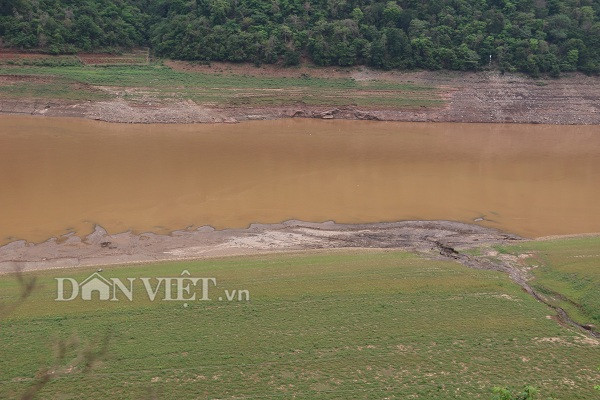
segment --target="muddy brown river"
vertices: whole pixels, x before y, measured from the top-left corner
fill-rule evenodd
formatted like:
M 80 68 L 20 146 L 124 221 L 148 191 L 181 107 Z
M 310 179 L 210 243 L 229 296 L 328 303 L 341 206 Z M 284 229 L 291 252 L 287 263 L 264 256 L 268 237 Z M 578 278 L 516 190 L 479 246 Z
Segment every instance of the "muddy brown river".
M 210 125 L 154 125 L 114 124 L 78 119 L 13 116 L 0 116 L 0 244 L 20 239 L 38 242 L 70 232 L 87 235 L 97 223 L 113 233 L 129 230 L 163 232 L 209 224 L 217 228 L 245 227 L 254 222 L 271 223 L 294 219 L 317 222 L 331 220 L 342 223 L 394 221 L 410 219 L 442 219 L 476 223 L 529 237 L 594 232 L 600 232 L 600 126 L 557 126 L 501 124 L 400 123 L 360 121 L 286 120 Z

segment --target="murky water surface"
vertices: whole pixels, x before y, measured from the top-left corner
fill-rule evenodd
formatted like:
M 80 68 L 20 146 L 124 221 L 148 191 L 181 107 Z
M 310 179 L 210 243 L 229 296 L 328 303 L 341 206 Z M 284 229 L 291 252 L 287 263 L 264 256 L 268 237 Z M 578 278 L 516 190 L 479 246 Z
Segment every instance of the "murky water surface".
M 85 235 L 98 223 L 112 233 L 128 230 L 166 232 L 191 226 L 211 225 L 217 228 L 244 227 L 254 222 L 272 223 L 294 218 L 309 221 L 333 220 L 344 223 L 391 221 L 410 219 L 444 219 L 478 223 L 531 237 L 600 231 L 600 127 L 481 124 L 405 123 L 304 120 L 260 121 L 228 125 L 140 125 L 112 124 L 85 120 L 36 117 L 0 116 L 0 244 L 22 238 L 37 242 L 72 231 Z

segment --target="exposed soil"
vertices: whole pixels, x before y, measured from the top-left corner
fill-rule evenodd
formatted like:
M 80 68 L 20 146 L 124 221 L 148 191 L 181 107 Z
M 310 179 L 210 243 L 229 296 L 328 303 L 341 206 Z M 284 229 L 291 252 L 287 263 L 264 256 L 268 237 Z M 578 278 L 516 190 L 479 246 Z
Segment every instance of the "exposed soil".
M 41 59 L 57 57 L 48 54 L 32 52 L 7 51 L 6 51 L 0 51 L 0 60 L 22 60 Z
M 557 314 L 554 318 L 563 325 L 572 327 L 587 335 L 596 338 L 600 336 L 592 327 L 580 325 L 569 317 L 565 310 L 555 305 L 531 287 L 528 282 L 531 278 L 527 269 L 518 263 L 517 257 L 506 255 L 496 258 L 469 255 L 461 249 L 521 241 L 520 237 L 480 226 L 448 221 L 407 221 L 392 223 L 361 224 L 311 223 L 292 220 L 279 224 L 264 225 L 257 224 L 245 229 L 216 230 L 207 226 L 192 230 L 176 231 L 169 235 L 147 233 L 136 235 L 131 233 L 109 234 L 97 225 L 94 232 L 83 238 L 70 234 L 38 244 L 19 241 L 0 247 L 0 274 L 62 268 L 175 260 L 184 260 L 308 250 L 313 251 L 343 249 L 399 249 L 416 252 L 431 258 L 454 260 L 470 268 L 500 271 L 508 274 L 511 279 L 537 300 L 552 308 Z
M 501 243 L 522 240 L 517 236 L 504 233 L 494 229 L 452 221 L 407 221 L 391 223 L 359 224 L 313 223 L 292 220 L 279 224 L 254 224 L 246 229 L 235 229 L 217 230 L 207 226 L 191 230 L 175 231 L 168 235 L 145 233 L 138 235 L 128 232 L 111 235 L 97 225 L 94 232 L 83 238 L 69 234 L 37 244 L 15 241 L 0 248 L 0 273 L 10 273 L 17 267 L 24 271 L 71 267 L 147 262 L 163 260 L 179 260 L 306 250 L 353 248 L 402 249 L 422 252 L 437 251 L 440 245 L 458 249 L 478 245 Z
M 13 62 L 17 64 L 22 61 L 41 60 L 62 60 L 66 59 L 79 60 L 82 64 L 87 65 L 138 64 L 147 64 L 149 60 L 149 49 L 142 48 L 136 49 L 129 52 L 120 54 L 102 53 L 89 53 L 67 54 L 56 55 L 47 53 L 40 50 L 20 51 L 13 51 L 4 49 L 0 49 L 0 60 L 4 62 Z
M 177 70 L 208 72 L 226 74 L 289 77 L 313 76 L 318 77 L 344 77 L 362 81 L 375 79 L 401 83 L 430 85 L 438 88 L 445 102 L 444 106 L 398 108 L 394 109 L 352 106 L 344 107 L 300 105 L 255 107 L 251 106 L 222 107 L 197 104 L 191 101 L 166 102 L 150 98 L 134 103 L 121 98 L 108 101 L 73 102 L 60 100 L 17 99 L 9 98 L 0 99 L 0 113 L 80 117 L 115 122 L 146 123 L 195 123 L 234 122 L 252 119 L 272 119 L 297 117 L 334 119 L 366 119 L 390 121 L 483 122 L 541 123 L 550 124 L 600 124 L 600 78 L 576 74 L 567 75 L 559 79 L 544 79 L 536 80 L 517 74 L 501 74 L 497 72 L 460 73 L 443 71 L 397 72 L 377 71 L 362 67 L 354 68 L 317 68 L 306 66 L 295 68 L 285 68 L 274 66 L 255 67 L 250 65 L 216 63 L 204 65 L 170 61 L 166 64 Z

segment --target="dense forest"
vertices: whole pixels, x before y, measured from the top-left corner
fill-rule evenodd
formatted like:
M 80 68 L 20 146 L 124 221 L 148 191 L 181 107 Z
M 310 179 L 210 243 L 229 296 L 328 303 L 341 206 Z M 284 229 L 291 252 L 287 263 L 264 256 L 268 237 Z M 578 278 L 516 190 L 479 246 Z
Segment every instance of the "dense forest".
M 156 56 L 187 60 L 298 64 L 304 56 L 318 65 L 348 66 L 362 64 L 385 69 L 432 69 L 473 70 L 492 67 L 505 71 L 521 71 L 534 75 L 545 73 L 555 76 L 564 71 L 600 72 L 600 0 L 400 0 L 396 1 L 380 0 L 0 0 L 0 34 L 3 46 L 26 49 L 40 48 L 52 53 L 69 53 L 79 51 L 110 51 L 137 46 L 149 46 Z

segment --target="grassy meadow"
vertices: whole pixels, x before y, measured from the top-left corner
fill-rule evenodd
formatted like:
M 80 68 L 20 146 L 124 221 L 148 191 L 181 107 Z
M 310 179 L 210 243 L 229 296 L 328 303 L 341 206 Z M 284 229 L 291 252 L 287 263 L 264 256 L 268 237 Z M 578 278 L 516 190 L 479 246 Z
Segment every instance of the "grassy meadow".
M 349 78 L 323 78 L 304 75 L 295 78 L 285 77 L 262 77 L 224 73 L 210 73 L 187 71 L 176 71 L 161 64 L 116 66 L 87 66 L 68 63 L 38 65 L 0 65 L 0 97 L 57 99 L 68 100 L 98 100 L 100 95 L 109 100 L 118 96 L 131 101 L 156 101 L 191 100 L 201 105 L 236 107 L 259 106 L 304 105 L 381 107 L 385 108 L 424 107 L 435 107 L 444 105 L 439 90 L 433 86 L 399 83 L 377 80 L 359 81 Z M 98 94 L 100 86 L 111 89 Z M 14 75 L 21 77 L 16 81 L 9 78 Z
M 531 282 L 532 286 L 555 304 L 566 310 L 572 318 L 581 324 L 590 324 L 600 327 L 600 236 L 565 239 L 536 241 L 523 243 L 518 245 L 499 248 L 501 252 L 517 255 L 522 254 L 530 254 L 531 256 L 523 259 L 522 263 L 531 268 L 530 272 L 534 278 Z
M 102 275 L 108 278 L 179 276 L 185 268 L 195 277 L 216 277 L 218 286 L 210 290 L 211 301 L 195 301 L 184 307 L 181 301 L 149 301 L 145 294 L 132 300 L 56 302 L 56 277 L 71 277 L 81 281 L 95 269 L 56 270 L 37 273 L 39 288 L 21 305 L 0 323 L 0 398 L 16 398 L 35 382 L 34 377 L 38 368 L 52 365 L 57 338 L 75 338 L 81 343 L 99 344 L 110 331 L 107 352 L 89 374 L 76 367 L 44 386 L 37 398 L 52 399 L 106 398 L 123 399 L 289 399 L 490 399 L 492 386 L 503 386 L 518 389 L 528 384 L 540 389 L 540 399 L 596 399 L 598 393 L 592 388 L 599 382 L 600 349 L 589 339 L 554 322 L 549 308 L 530 297 L 502 273 L 469 269 L 449 261 L 432 261 L 407 252 L 393 251 L 348 252 L 272 255 L 104 268 Z M 18 298 L 18 286 L 13 277 L 0 276 L 0 302 L 7 304 Z M 250 301 L 217 301 L 225 289 L 247 289 L 250 293 Z M 581 252 L 579 241 L 563 245 Z M 581 269 L 588 276 L 598 277 L 598 270 Z M 548 242 L 525 244 L 543 250 Z

